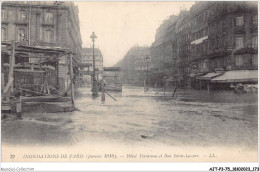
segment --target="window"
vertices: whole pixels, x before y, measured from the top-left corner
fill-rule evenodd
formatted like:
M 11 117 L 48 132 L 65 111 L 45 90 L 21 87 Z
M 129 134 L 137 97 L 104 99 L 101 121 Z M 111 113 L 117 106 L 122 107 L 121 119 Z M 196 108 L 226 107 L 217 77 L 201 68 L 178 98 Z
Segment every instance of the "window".
M 221 28 L 222 30 L 221 26 L 222 28 L 222 22 L 221 21 L 216 25 L 216 29 L 218 33 L 222 31 Z
M 258 36 L 253 36 L 252 41 L 252 47 L 258 47 Z
M 7 20 L 8 16 L 8 11 L 6 9 L 2 9 L 1 14 L 1 19 L 3 20 Z
M 216 61 L 216 67 L 219 68 L 220 68 L 220 60 L 218 58 Z
M 202 69 L 206 69 L 206 62 L 203 62 L 202 65 Z
M 241 55 L 237 55 L 236 58 L 236 66 L 242 66 L 243 64 L 243 56 Z
M 7 39 L 7 28 L 3 27 L 1 29 L 1 41 L 6 41 Z
M 208 16 L 208 12 L 205 12 L 204 18 L 205 16 L 204 20 L 207 20 Z
M 199 47 L 200 46 L 196 45 L 195 54 L 198 54 L 199 52 Z
M 53 38 L 53 34 L 52 30 L 45 30 L 44 33 L 44 41 L 47 42 L 52 42 Z
M 228 47 L 228 38 L 226 36 L 224 39 L 224 44 L 223 42 L 224 46 L 224 47 Z
M 239 2 L 234 2 L 236 3 L 236 7 L 239 9 L 243 8 L 242 7 L 242 2 L 241 1 Z
M 17 35 L 18 33 L 17 37 L 18 41 L 25 41 L 25 32 L 26 34 L 25 29 L 21 28 L 19 29 L 18 30 Z
M 208 42 L 204 43 L 204 52 L 205 54 L 208 50 Z
M 258 15 L 257 14 L 253 16 L 253 25 L 258 25 Z
M 236 40 L 235 44 L 236 42 L 236 48 L 243 48 L 244 46 L 244 42 L 243 44 L 244 40 L 242 36 L 238 36 L 240 37 L 236 37 L 235 42 Z
M 240 17 L 236 17 L 236 26 L 243 26 L 244 24 L 244 17 L 242 16 L 238 16 Z
M 51 12 L 46 12 L 45 15 L 45 22 L 48 23 L 53 23 L 53 13 Z
M 22 10 L 18 12 L 18 21 L 23 22 L 27 21 L 26 20 L 26 11 Z
M 207 33 L 204 35 L 208 35 L 209 33 L 209 27 L 206 27 L 205 31 L 206 30 L 205 32 Z
M 256 54 L 252 55 L 252 62 L 253 66 L 257 66 L 258 64 L 258 56 L 259 55 Z
M 222 40 L 222 38 L 218 38 L 220 39 L 217 39 L 217 48 L 221 48 Z

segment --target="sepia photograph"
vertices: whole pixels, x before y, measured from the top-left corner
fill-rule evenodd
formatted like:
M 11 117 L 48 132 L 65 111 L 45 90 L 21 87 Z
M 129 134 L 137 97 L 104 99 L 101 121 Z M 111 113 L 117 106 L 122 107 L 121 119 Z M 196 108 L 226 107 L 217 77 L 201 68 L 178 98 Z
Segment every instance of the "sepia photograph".
M 1 162 L 10 162 L 147 162 L 170 163 L 187 162 L 258 162 L 258 1 L 138 1 L 134 2 L 115 1 L 1 1 Z M 259 167 L 226 167 L 221 171 L 259 171 Z M 27 172 L 35 170 L 28 167 Z M 215 171 L 213 167 L 206 170 Z

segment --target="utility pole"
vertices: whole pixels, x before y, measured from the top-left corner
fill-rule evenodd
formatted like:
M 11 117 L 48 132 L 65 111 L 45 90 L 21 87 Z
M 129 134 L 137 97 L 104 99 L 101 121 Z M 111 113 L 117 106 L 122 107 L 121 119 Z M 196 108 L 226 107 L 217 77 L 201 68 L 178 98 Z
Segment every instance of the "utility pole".
M 96 78 L 95 69 L 95 60 L 94 47 L 95 45 L 94 44 L 95 40 L 97 37 L 93 31 L 92 34 L 90 37 L 92 39 L 93 45 L 93 76 L 92 80 L 93 78 L 92 92 L 92 96 L 96 96 L 98 95 L 98 91 L 96 79 L 95 76 Z

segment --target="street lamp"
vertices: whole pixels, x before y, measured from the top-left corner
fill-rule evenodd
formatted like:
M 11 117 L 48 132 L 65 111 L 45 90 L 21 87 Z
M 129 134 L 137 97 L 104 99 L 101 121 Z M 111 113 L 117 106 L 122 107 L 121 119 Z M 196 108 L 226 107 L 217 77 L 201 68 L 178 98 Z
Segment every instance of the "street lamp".
M 149 91 L 148 78 L 148 71 L 149 67 L 148 64 L 149 66 L 149 61 L 150 59 L 148 55 L 146 57 L 147 64 L 146 77 L 146 82 L 147 80 L 146 84 L 147 86 L 146 91 Z
M 92 39 L 93 45 L 93 76 L 92 80 L 93 78 L 92 92 L 92 96 L 97 96 L 98 95 L 98 91 L 97 84 L 95 76 L 95 59 L 94 48 L 94 44 L 95 40 L 97 37 L 93 31 L 92 34 L 90 37 Z

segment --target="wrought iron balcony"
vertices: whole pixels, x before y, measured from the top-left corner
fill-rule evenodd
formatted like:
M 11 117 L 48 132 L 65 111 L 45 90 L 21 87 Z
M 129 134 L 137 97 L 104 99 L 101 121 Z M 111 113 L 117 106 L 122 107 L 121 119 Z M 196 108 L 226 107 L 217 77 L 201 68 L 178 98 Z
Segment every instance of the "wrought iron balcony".
M 209 58 L 213 58 L 217 56 L 222 56 L 226 55 L 231 54 L 232 49 L 228 49 L 228 47 L 226 48 L 221 48 L 214 50 L 209 51 L 208 50 L 207 55 Z
M 35 46 L 40 46 L 55 47 L 61 47 L 61 44 L 58 42 L 49 42 L 37 41 L 32 44 Z
M 258 51 L 257 47 L 254 48 L 249 46 L 250 47 L 247 47 L 236 50 L 234 54 L 236 55 L 249 54 L 256 54 Z

